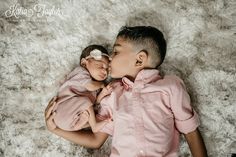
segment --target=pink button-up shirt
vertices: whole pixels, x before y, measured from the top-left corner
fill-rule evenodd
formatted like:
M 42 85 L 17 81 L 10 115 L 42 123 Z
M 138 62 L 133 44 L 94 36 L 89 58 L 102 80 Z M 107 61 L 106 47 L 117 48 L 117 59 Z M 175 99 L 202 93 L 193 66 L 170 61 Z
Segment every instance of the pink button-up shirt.
M 121 81 L 113 84 L 113 91 L 110 96 L 104 98 L 101 103 L 101 109 L 97 117 L 104 120 L 108 117 L 112 117 L 114 121 L 105 125 L 101 131 L 109 134 L 113 136 L 112 143 L 111 157 L 159 157 L 174 157 L 178 156 L 179 140 L 179 132 L 186 134 L 193 131 L 198 127 L 199 123 L 197 115 L 190 105 L 190 98 L 181 79 L 176 76 L 167 76 L 161 77 L 158 70 L 142 70 L 137 76 L 134 82 L 130 81 L 129 79 L 124 77 Z

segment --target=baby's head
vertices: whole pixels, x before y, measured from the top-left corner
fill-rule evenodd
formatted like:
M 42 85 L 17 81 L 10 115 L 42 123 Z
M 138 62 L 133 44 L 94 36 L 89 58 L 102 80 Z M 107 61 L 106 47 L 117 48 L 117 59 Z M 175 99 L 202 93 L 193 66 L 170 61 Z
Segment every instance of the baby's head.
M 80 57 L 80 65 L 88 70 L 88 71 L 93 79 L 97 81 L 102 81 L 106 79 L 108 74 L 108 69 L 109 59 L 108 52 L 103 46 L 99 45 L 90 45 L 84 49 Z
M 136 26 L 134 27 L 122 27 L 118 34 L 114 45 L 111 64 L 111 76 L 114 78 L 120 78 L 124 76 L 129 76 L 135 78 L 138 72 L 146 68 L 156 68 L 161 65 L 165 57 L 166 51 L 166 42 L 163 35 L 161 31 L 160 31 L 154 27 L 148 26 Z

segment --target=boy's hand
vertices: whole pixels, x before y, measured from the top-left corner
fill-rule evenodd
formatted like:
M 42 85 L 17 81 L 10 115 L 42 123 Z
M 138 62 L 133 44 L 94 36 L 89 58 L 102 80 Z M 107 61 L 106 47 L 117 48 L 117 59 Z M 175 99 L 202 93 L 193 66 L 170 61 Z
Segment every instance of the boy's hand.
M 57 97 L 53 97 L 50 101 L 48 105 L 45 110 L 45 120 L 47 128 L 49 131 L 52 131 L 56 128 L 56 124 L 55 124 L 53 119 L 56 113 L 51 111 L 53 110 L 53 109 L 56 104 L 56 101 Z

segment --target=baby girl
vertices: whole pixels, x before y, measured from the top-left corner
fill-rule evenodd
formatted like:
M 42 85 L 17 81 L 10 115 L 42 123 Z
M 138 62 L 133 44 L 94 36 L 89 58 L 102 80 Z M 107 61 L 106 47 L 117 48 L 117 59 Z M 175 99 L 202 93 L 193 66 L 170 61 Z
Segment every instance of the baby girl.
M 107 50 L 103 47 L 99 45 L 90 45 L 83 50 L 80 59 L 80 65 L 76 68 L 67 76 L 65 81 L 59 89 L 58 94 L 56 100 L 54 100 L 56 104 L 53 110 L 55 112 L 54 117 L 55 126 L 68 131 L 75 131 L 84 128 L 89 124 L 93 132 L 96 132 L 102 128 L 109 120 L 106 120 L 98 122 L 96 120 L 94 111 L 93 104 L 99 104 L 102 98 L 107 95 L 111 93 L 111 88 L 107 87 L 104 87 L 104 81 L 108 75 L 108 70 L 109 58 Z M 98 93 L 102 87 L 103 89 L 98 95 Z

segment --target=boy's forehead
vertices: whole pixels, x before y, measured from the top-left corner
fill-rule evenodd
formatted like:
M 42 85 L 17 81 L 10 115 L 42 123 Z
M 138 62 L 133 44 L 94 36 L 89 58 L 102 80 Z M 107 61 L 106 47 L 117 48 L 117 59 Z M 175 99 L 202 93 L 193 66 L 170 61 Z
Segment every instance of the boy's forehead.
M 118 37 L 115 42 L 113 46 L 113 48 L 125 47 L 131 44 L 130 41 L 121 37 Z
M 114 47 L 112 48 L 121 46 L 121 40 L 118 38 L 117 38 L 113 46 Z

